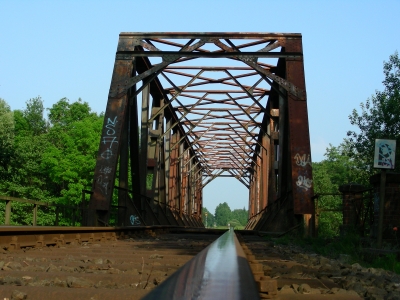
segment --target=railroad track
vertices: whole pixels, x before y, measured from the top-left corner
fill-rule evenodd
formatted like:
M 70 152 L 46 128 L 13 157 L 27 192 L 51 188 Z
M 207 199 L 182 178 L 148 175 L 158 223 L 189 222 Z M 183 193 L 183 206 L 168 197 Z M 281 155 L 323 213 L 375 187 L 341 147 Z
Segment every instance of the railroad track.
M 290 270 L 300 264 L 289 259 L 270 242 L 253 231 L 228 232 L 221 230 L 181 228 L 170 226 L 151 226 L 147 227 L 104 228 L 20 227 L 0 227 L 0 299 L 28 299 L 62 300 L 67 299 L 127 299 L 300 299 L 362 299 L 355 293 L 345 293 L 335 281 L 328 278 L 324 279 L 304 275 L 294 278 L 282 276 L 284 270 Z

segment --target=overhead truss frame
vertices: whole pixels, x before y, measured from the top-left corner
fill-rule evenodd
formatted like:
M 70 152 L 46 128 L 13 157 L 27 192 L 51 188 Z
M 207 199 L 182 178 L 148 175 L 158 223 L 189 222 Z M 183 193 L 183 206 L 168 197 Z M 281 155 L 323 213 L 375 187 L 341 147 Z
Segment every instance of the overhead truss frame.
M 249 218 L 256 216 L 270 204 L 285 195 L 290 194 L 293 214 L 310 214 L 312 210 L 311 197 L 313 193 L 311 162 L 302 44 L 302 34 L 261 33 L 136 33 L 129 32 L 120 34 L 103 127 L 96 164 L 89 208 L 89 225 L 109 224 L 112 205 L 118 209 L 117 224 L 122 225 L 147 224 L 165 224 L 201 226 L 202 190 L 209 183 L 219 177 L 234 177 L 249 189 Z

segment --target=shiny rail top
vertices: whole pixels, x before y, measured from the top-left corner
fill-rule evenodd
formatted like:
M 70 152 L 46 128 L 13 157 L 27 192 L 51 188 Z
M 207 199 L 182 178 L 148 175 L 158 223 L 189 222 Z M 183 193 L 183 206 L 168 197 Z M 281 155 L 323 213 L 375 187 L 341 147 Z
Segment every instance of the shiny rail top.
M 233 229 L 225 233 L 196 256 L 154 290 L 144 297 L 143 300 L 158 299 L 227 299 L 231 300 L 240 299 L 260 299 L 255 281 L 249 265 L 246 259 L 244 252 L 237 239 Z

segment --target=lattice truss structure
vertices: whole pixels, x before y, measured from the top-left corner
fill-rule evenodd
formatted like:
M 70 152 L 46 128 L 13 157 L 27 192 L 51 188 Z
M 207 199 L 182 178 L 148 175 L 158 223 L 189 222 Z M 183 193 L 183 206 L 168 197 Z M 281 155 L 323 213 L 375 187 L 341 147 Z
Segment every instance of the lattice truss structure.
M 210 182 L 220 176 L 234 177 L 249 189 L 249 201 L 250 219 L 254 219 L 272 202 L 294 190 L 292 194 L 295 213 L 309 213 L 312 188 L 311 166 L 301 34 L 243 33 L 121 33 L 120 36 L 95 173 L 90 205 L 91 213 L 88 220 L 91 225 L 108 224 L 114 189 L 118 189 L 118 223 L 122 225 L 151 224 L 169 224 L 201 226 L 202 189 Z M 132 184 L 128 186 L 130 170 Z

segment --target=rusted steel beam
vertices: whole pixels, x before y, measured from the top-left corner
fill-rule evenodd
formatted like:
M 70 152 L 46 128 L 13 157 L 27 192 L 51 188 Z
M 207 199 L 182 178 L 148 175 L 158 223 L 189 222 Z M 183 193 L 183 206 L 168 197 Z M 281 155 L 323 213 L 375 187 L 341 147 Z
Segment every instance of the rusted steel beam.
M 313 205 L 311 197 L 313 196 L 312 172 L 310 143 L 308 123 L 307 105 L 307 101 L 300 101 L 288 93 L 288 113 L 290 137 L 289 142 L 290 155 L 292 172 L 291 172 L 294 208 L 295 214 L 312 214 L 313 210 Z M 286 59 L 286 79 L 305 90 L 305 82 L 303 60 L 290 60 Z M 286 42 L 285 51 L 302 51 L 302 44 L 301 39 L 294 39 Z
M 280 52 L 225 52 L 191 52 L 181 51 L 178 53 L 175 51 L 149 51 L 137 52 L 123 51 L 125 59 L 129 54 L 129 57 L 177 57 L 181 58 L 184 57 L 194 57 L 196 58 L 200 57 L 205 58 L 236 58 L 242 59 L 248 57 L 254 57 L 277 58 L 297 58 L 302 56 L 302 53 L 296 52 L 289 53 L 289 52 L 282 53 Z
M 280 38 L 301 38 L 301 33 L 276 33 L 254 32 L 194 32 L 121 32 L 119 36 L 127 37 L 149 39 L 149 38 L 156 39 L 154 38 L 165 39 L 186 39 L 215 38 L 219 38 L 226 39 L 224 38 L 235 39 L 255 39 L 274 40 Z
M 109 97 L 106 110 L 101 138 L 96 163 L 92 193 L 89 204 L 89 212 L 88 225 L 93 226 L 98 226 L 101 222 L 108 223 L 109 213 L 115 180 L 117 163 L 120 149 L 120 143 L 122 132 L 122 127 L 126 114 L 128 96 L 125 94 L 120 97 Z M 110 90 L 111 91 L 117 82 L 128 79 L 133 70 L 133 65 L 131 61 L 121 60 L 116 60 L 115 62 L 112 80 Z

